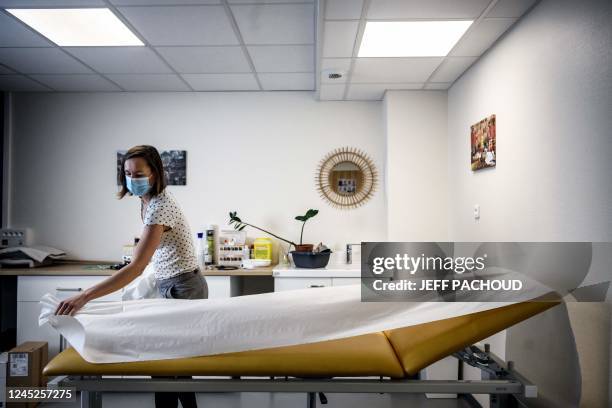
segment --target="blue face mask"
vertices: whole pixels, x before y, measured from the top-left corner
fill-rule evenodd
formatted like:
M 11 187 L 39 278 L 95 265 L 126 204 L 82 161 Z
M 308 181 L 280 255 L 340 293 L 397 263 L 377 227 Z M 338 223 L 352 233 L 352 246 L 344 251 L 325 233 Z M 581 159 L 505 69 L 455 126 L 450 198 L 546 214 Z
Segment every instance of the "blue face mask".
M 129 191 L 133 194 L 137 196 L 143 196 L 149 191 L 151 187 L 148 180 L 148 177 L 133 178 L 125 175 L 126 179 L 126 185 Z

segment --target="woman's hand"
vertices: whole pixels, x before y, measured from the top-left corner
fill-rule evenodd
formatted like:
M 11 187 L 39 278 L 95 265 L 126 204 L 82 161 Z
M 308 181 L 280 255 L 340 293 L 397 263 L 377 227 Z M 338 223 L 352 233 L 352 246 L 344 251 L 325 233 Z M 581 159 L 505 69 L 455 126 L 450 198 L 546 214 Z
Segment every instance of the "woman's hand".
M 153 254 L 158 247 L 161 241 L 162 234 L 164 230 L 164 225 L 153 224 L 145 226 L 142 236 L 135 250 L 135 256 L 131 263 L 125 266 L 115 273 L 103 281 L 89 288 L 77 295 L 60 302 L 55 312 L 55 315 L 67 315 L 74 316 L 84 305 L 90 301 L 114 292 L 124 287 L 141 274 L 149 262 Z
M 88 301 L 85 292 L 80 294 L 72 297 L 61 301 L 56 310 L 54 315 L 67 315 L 74 316 L 78 310 L 82 308 Z

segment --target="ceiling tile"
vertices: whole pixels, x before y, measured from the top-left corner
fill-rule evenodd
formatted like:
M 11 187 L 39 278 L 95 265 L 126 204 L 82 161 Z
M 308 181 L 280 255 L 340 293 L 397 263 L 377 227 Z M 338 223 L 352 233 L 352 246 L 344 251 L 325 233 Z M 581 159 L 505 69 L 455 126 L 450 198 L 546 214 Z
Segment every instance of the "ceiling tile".
M 76 92 L 74 91 L 91 92 L 120 91 L 120 88 L 102 77 L 98 75 L 82 74 L 63 74 L 59 75 L 32 75 L 32 77 L 57 91 Z
M 244 41 L 246 45 L 269 44 L 314 44 L 314 4 L 266 4 L 264 5 L 235 5 L 231 7 Z
M 449 83 L 438 83 L 432 82 L 426 84 L 424 89 L 429 90 L 446 90 L 453 84 Z
M 314 72 L 314 46 L 308 45 L 301 46 L 299 45 L 287 45 L 285 46 L 248 46 L 248 51 L 254 64 L 256 71 L 261 72 Z
M 251 72 L 250 66 L 240 46 L 232 46 L 228 47 L 156 47 L 167 62 L 179 73 L 214 73 Z
M 5 91 L 13 91 L 17 92 L 22 91 L 49 91 L 51 90 L 42 85 L 24 76 L 20 75 L 0 75 L 0 90 Z
M 177 5 L 177 0 L 110 0 L 111 3 L 118 6 L 128 6 L 132 5 L 139 6 L 146 6 L 169 5 Z M 214 4 L 220 4 L 222 0 L 180 0 L 180 5 L 191 5 Z
M 487 15 L 487 17 L 502 17 L 517 18 L 522 16 L 537 0 L 498 0 L 493 9 L 491 9 Z
M 33 73 L 54 73 L 59 74 L 64 73 L 68 74 L 91 73 L 90 69 L 57 48 L 0 48 L 0 63 L 1 63 L 19 72 L 28 74 Z
M 359 23 L 356 21 L 326 21 L 324 24 L 323 47 L 323 57 L 351 57 L 356 39 Z
M 356 60 L 351 80 L 352 82 L 371 83 L 422 83 L 426 81 L 442 60 L 442 57 L 425 57 L 421 58 L 360 58 Z
M 432 82 L 453 82 L 467 69 L 479 58 L 477 57 L 447 57 L 430 79 Z
M 429 0 L 425 1 L 421 0 L 372 0 L 367 15 L 367 19 L 417 19 L 422 18 L 433 19 L 464 18 L 473 19 L 479 16 L 483 12 L 490 2 L 490 0 Z
M 363 5 L 363 0 L 327 0 L 325 6 L 325 19 L 352 19 L 356 20 L 360 19 Z
M 117 8 L 134 26 L 151 45 L 237 45 L 238 41 L 223 6 L 170 6 L 166 7 L 123 7 Z
M 350 67 L 351 62 L 351 58 L 323 58 L 321 61 L 321 70 L 331 70 L 348 71 Z
M 262 74 L 257 74 L 264 90 L 314 90 L 315 87 L 314 82 L 314 73 L 266 73 Z
M 319 100 L 342 100 L 343 98 L 346 86 L 345 84 L 322 84 L 320 88 L 319 95 Z
M 48 40 L 32 31 L 16 19 L 1 12 L 0 13 L 0 47 L 37 47 L 53 46 Z
M 351 58 L 324 58 L 321 62 L 321 83 L 339 83 L 346 82 L 347 74 L 350 68 Z M 342 78 L 331 79 L 327 76 L 331 73 L 338 73 L 342 74 Z
M 104 0 L 0 0 L 0 7 L 7 8 L 14 7 L 18 8 L 31 7 L 43 8 L 48 7 L 66 7 L 89 6 L 106 6 Z
M 485 18 L 477 25 L 467 32 L 451 52 L 450 55 L 455 56 L 480 56 L 517 20 L 514 18 L 495 18 L 493 19 Z
M 112 74 L 107 77 L 119 85 L 127 91 L 189 91 L 189 89 L 185 83 L 176 75 L 170 74 Z
M 382 100 L 387 89 L 404 90 L 417 90 L 422 89 L 423 83 L 405 83 L 401 84 L 350 84 L 347 99 L 352 100 Z
M 96 71 L 104 74 L 111 73 L 172 73 L 171 69 L 150 49 L 146 47 L 67 47 L 66 50 L 90 66 Z
M 253 74 L 183 74 L 182 76 L 190 85 L 195 91 L 253 91 L 260 90 Z

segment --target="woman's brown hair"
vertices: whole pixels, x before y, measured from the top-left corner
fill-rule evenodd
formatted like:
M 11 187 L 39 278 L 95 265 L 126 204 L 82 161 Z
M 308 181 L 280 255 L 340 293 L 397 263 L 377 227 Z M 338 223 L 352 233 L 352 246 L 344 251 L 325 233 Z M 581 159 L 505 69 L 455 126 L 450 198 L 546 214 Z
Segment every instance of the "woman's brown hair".
M 159 152 L 154 146 L 146 145 L 140 145 L 130 148 L 124 156 L 121 163 L 121 169 L 120 178 L 122 188 L 118 193 L 118 198 L 121 199 L 128 193 L 132 195 L 129 191 L 126 184 L 125 167 L 125 162 L 129 159 L 139 157 L 143 158 L 151 169 L 154 175 L 155 180 L 149 192 L 150 196 L 155 196 L 161 193 L 166 188 L 166 180 L 163 168 L 163 164 Z

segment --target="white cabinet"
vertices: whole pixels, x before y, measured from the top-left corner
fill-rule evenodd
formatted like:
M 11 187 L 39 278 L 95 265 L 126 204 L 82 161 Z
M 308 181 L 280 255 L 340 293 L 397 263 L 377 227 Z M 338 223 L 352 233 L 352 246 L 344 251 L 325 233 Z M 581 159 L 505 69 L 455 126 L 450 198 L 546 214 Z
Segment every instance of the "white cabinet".
M 42 296 L 47 293 L 53 294 L 59 298 L 65 298 L 70 297 L 104 280 L 108 276 L 64 276 L 57 275 L 53 276 L 18 276 L 17 297 L 18 302 L 28 301 L 39 302 Z M 120 290 L 94 300 L 96 302 L 121 300 L 121 290 Z
M 276 292 L 281 291 L 299 289 L 319 287 L 325 287 L 332 286 L 332 278 L 299 277 L 276 277 L 274 280 L 274 289 Z
M 361 282 L 361 278 L 357 278 L 353 277 L 352 278 L 348 277 L 336 277 L 332 278 L 332 286 L 351 285 L 356 284 L 360 284 Z
M 70 297 L 104 280 L 107 276 L 19 276 L 17 283 L 17 344 L 27 341 L 46 341 L 49 345 L 49 358 L 53 357 L 59 352 L 60 344 L 60 334 L 48 325 L 38 326 L 38 320 L 40 313 L 40 306 L 39 301 L 44 294 L 50 293 L 61 299 Z M 91 302 L 101 302 L 121 300 L 121 291 L 118 291 L 97 299 Z
M 290 267 L 273 269 L 274 287 L 274 291 L 280 291 L 309 288 L 312 287 L 323 287 L 347 285 L 359 284 L 361 280 L 360 277 L 360 269 L 353 268 L 348 268 L 341 266 L 333 266 L 319 269 L 307 269 Z
M 217 298 L 226 298 L 239 295 L 239 283 L 238 276 L 213 276 L 209 275 L 205 277 L 208 288 L 208 299 Z

